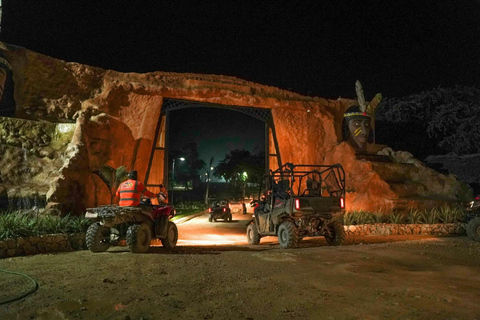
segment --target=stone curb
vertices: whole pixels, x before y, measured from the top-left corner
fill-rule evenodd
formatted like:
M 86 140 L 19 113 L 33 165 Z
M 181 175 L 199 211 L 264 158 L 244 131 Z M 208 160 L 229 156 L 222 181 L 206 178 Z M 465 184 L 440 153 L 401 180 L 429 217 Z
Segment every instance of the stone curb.
M 12 239 L 0 240 L 0 259 L 3 258 L 44 253 L 63 252 L 86 249 L 85 237 L 85 233 L 77 233 L 75 234 L 53 234 Z M 465 223 L 452 223 L 448 224 L 388 224 L 356 225 L 344 226 L 345 230 L 347 236 L 388 235 L 461 235 L 465 234 Z M 207 213 L 201 212 L 175 221 L 176 224 L 180 224 Z
M 12 239 L 0 240 L 0 259 L 2 258 L 27 255 L 32 255 L 42 253 L 65 252 L 77 250 L 86 249 L 85 238 L 85 233 L 78 233 L 74 234 L 51 234 Z

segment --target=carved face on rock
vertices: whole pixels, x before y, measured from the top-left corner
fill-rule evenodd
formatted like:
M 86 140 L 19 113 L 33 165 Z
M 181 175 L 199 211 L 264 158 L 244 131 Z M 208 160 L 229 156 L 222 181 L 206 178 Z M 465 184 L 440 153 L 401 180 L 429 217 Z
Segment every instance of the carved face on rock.
M 343 139 L 350 143 L 351 146 L 357 151 L 366 151 L 367 145 L 370 141 L 371 127 L 371 117 L 360 111 L 359 106 L 353 106 L 348 108 L 344 116 L 344 127 L 343 129 L 344 135 Z

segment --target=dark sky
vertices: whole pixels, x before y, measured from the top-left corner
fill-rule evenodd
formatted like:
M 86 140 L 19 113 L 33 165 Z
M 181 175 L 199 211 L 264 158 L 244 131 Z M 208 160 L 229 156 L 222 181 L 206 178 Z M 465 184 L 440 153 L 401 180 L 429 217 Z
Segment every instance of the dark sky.
M 442 86 L 465 85 L 478 85 L 480 78 L 480 0 L 444 1 L 439 0 L 387 1 L 344 1 L 340 0 L 264 1 L 127 1 L 86 0 L 76 1 L 3 0 L 2 40 L 54 57 L 120 71 L 146 72 L 161 71 L 225 74 L 302 93 L 329 98 L 354 97 L 354 83 L 358 79 L 362 82 L 368 98 L 381 91 L 385 97 L 403 96 Z
M 265 147 L 265 126 L 263 122 L 248 115 L 236 111 L 217 108 L 201 107 L 176 110 L 171 112 L 170 127 L 169 135 L 172 142 L 172 148 L 175 149 L 192 142 L 197 143 L 201 159 L 208 165 L 212 155 L 214 158 L 213 166 L 218 165 L 218 162 L 224 159 L 226 154 L 231 150 L 240 149 L 245 149 L 257 154 L 264 151 Z
M 143 72 L 158 71 L 224 74 L 305 94 L 329 98 L 354 97 L 354 84 L 357 79 L 361 81 L 368 101 L 379 91 L 386 97 L 399 97 L 439 87 L 459 85 L 478 86 L 480 82 L 480 0 L 444 1 L 439 0 L 381 1 L 304 0 L 300 1 L 263 0 L 249 1 L 133 1 L 3 0 L 2 40 L 57 58 L 125 72 Z M 184 112 L 184 123 L 203 123 L 209 128 L 208 119 Z M 253 137 L 247 134 L 244 141 Z M 232 141 L 238 136 L 231 134 Z

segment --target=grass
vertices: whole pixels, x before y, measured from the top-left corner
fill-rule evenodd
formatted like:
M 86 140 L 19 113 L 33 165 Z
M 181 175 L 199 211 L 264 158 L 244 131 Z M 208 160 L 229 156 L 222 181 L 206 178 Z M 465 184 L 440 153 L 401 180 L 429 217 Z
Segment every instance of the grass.
M 460 207 L 453 207 L 445 206 L 443 207 L 439 207 L 428 210 L 411 209 L 408 213 L 394 211 L 387 213 L 380 212 L 354 211 L 347 212 L 344 216 L 344 225 L 356 225 L 378 223 L 405 224 L 425 224 L 448 223 L 463 222 L 464 212 Z
M 83 217 L 73 217 L 68 215 L 62 218 L 54 216 L 31 214 L 27 214 L 17 211 L 8 211 L 0 213 L 0 239 L 36 236 L 48 234 L 69 233 L 74 233 L 85 232 L 92 221 Z
M 202 212 L 206 209 L 192 208 L 186 208 L 184 209 L 176 209 L 176 214 L 172 221 L 178 220 L 185 217 L 190 216 L 197 213 Z

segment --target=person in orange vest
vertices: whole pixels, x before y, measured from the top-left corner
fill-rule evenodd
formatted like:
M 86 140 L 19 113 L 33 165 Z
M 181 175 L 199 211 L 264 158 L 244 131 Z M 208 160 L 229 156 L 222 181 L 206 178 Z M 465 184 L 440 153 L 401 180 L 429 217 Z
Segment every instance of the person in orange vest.
M 121 183 L 116 193 L 116 196 L 119 197 L 119 206 L 140 206 L 140 198 L 142 193 L 146 196 L 151 198 L 159 196 L 147 190 L 143 183 L 137 180 L 137 170 L 131 170 L 128 175 L 128 180 Z

